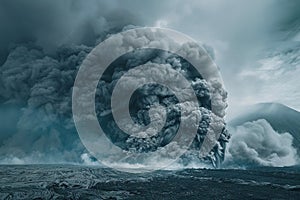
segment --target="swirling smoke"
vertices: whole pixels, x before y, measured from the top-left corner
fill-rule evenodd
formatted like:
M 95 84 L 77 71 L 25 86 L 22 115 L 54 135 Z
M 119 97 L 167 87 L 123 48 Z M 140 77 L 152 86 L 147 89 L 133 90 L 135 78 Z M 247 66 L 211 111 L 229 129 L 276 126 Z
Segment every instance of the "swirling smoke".
M 167 148 L 162 148 L 169 143 L 177 132 L 178 126 L 188 127 L 184 130 L 187 138 L 191 135 L 194 142 L 187 155 L 193 152 L 194 157 L 208 161 L 217 167 L 224 158 L 225 143 L 228 138 L 224 120 L 227 93 L 223 89 L 218 69 L 210 59 L 206 52 L 193 42 L 187 42 L 183 37 L 180 41 L 177 36 L 172 38 L 168 36 L 176 33 L 167 30 L 146 28 L 127 30 L 110 38 L 95 48 L 87 57 L 81 67 L 76 79 L 73 96 L 73 111 L 77 129 L 84 144 L 99 159 L 109 159 L 109 163 L 120 159 L 129 160 L 132 156 L 123 153 L 118 148 L 112 148 L 112 144 L 106 144 L 104 138 L 100 140 L 96 138 L 103 137 L 103 131 L 111 142 L 122 149 L 141 153 L 154 151 L 159 147 L 159 152 L 155 155 L 165 155 Z M 167 111 L 167 118 L 165 126 L 157 135 L 153 134 L 153 129 L 146 129 L 134 136 L 127 135 L 135 131 L 136 124 L 146 125 L 150 123 L 148 110 L 151 105 L 163 105 Z M 131 107 L 131 115 L 136 123 L 131 126 L 130 116 L 127 117 L 126 111 L 128 100 L 127 95 L 131 96 L 130 87 L 137 88 L 138 92 L 133 93 L 129 107 Z M 94 87 L 101 76 L 96 94 L 96 109 L 98 113 L 98 118 L 102 129 L 98 129 L 97 120 L 94 116 Z M 113 117 L 113 109 L 123 116 L 119 120 Z M 195 106 L 191 97 L 192 92 L 196 95 L 195 99 L 201 107 Z M 112 97 L 116 89 L 119 88 L 116 104 Z M 172 90 L 158 86 L 152 83 L 167 84 Z M 170 75 L 171 71 L 185 77 L 177 80 L 175 75 Z M 197 117 L 195 122 L 193 113 L 201 113 L 201 120 Z M 134 160 L 149 160 L 143 156 L 137 158 L 134 153 Z M 196 69 L 187 60 L 197 65 Z M 115 157 L 111 152 L 120 152 Z M 148 67 L 138 68 L 146 63 Z M 140 74 L 148 74 L 140 79 Z M 120 78 L 124 80 L 118 87 Z M 179 93 L 182 97 L 176 102 Z M 182 122 L 177 121 L 180 114 Z M 178 52 L 178 55 L 167 51 Z M 190 85 L 185 81 L 189 79 Z M 107 68 L 106 63 L 111 63 Z M 175 96 L 170 92 L 176 92 Z M 216 145 L 212 152 L 211 148 Z M 204 149 L 201 154 L 200 148 Z M 191 129 L 195 125 L 195 130 Z M 120 129 L 125 129 L 125 133 Z M 189 158 L 184 161 L 189 162 Z M 116 51 L 118 56 L 114 55 Z M 195 137 L 194 132 L 197 132 Z

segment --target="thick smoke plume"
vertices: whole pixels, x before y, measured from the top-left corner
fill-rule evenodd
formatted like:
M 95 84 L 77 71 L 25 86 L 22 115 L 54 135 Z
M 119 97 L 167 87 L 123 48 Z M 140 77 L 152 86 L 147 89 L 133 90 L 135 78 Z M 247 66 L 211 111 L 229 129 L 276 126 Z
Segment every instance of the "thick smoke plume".
M 72 86 L 78 66 L 90 50 L 90 48 L 83 46 L 79 47 L 61 48 L 58 50 L 56 58 L 52 58 L 45 55 L 41 50 L 30 47 L 20 46 L 11 51 L 5 63 L 1 68 L 1 91 L 2 107 L 6 109 L 6 112 L 12 112 L 11 119 L 16 122 L 16 126 L 15 130 L 8 130 L 1 128 L 1 145 L 0 150 L 2 158 L 12 157 L 23 158 L 30 157 L 31 162 L 53 162 L 57 160 L 61 162 L 67 161 L 76 161 L 78 156 L 77 150 L 82 148 L 75 131 L 71 116 L 71 98 Z
M 0 106 L 0 163 L 51 163 L 66 162 L 77 163 L 87 159 L 79 158 L 85 151 L 79 139 L 73 124 L 71 108 L 71 96 L 74 80 L 78 69 L 82 61 L 95 45 L 111 34 L 121 31 L 124 26 L 132 23 L 139 24 L 139 20 L 127 11 L 115 6 L 99 1 L 78 1 L 74 0 L 60 1 L 20 1 L 16 0 L 10 1 L 5 0 L 0 3 Z
M 84 162 L 88 164 L 85 150 L 79 140 L 72 121 L 71 102 L 71 96 L 74 80 L 78 69 L 85 57 L 90 52 L 92 48 L 84 45 L 64 45 L 56 49 L 56 51 L 49 54 L 40 46 L 32 43 L 15 46 L 10 52 L 1 68 L 1 100 L 3 107 L 3 115 L 7 112 L 13 113 L 11 118 L 16 124 L 15 129 L 1 127 L 1 137 L 0 158 L 2 163 L 47 163 L 68 162 L 73 163 Z M 200 80 L 195 74 L 187 70 L 188 64 L 176 56 L 167 53 L 147 52 L 137 52 L 139 54 L 129 56 L 128 60 L 127 67 L 132 67 L 147 61 L 162 64 L 167 64 L 180 71 L 192 81 L 192 84 L 202 105 L 202 118 L 199 134 L 195 140 L 192 148 L 198 151 L 205 136 L 210 120 L 224 117 L 224 110 L 227 105 L 222 103 L 226 98 L 226 91 L 220 93 L 220 105 L 215 105 L 218 109 L 214 118 L 210 110 L 210 87 L 214 90 L 219 90 L 219 85 L 213 82 L 210 86 L 204 80 Z M 168 91 L 164 92 L 161 88 L 151 88 L 151 98 L 145 98 L 145 103 L 152 104 L 159 99 L 167 104 L 172 100 Z M 225 131 L 213 152 L 208 158 L 214 163 L 217 155 L 223 159 L 224 157 L 224 143 L 228 139 Z M 121 73 L 120 68 L 116 68 L 117 70 L 112 72 L 112 83 L 114 84 Z M 101 99 L 104 101 L 109 94 L 104 92 L 111 89 L 109 83 L 107 88 L 102 88 Z M 172 120 L 167 126 L 166 133 L 170 130 L 176 129 L 176 121 Z M 129 138 L 128 142 L 135 146 L 137 142 Z M 146 90 L 140 92 L 145 93 L 149 92 L 149 88 Z M 224 127 L 224 120 L 219 122 Z M 100 106 L 99 110 L 106 109 Z M 142 120 L 147 121 L 143 116 Z M 188 158 L 184 162 L 188 163 Z M 221 153 L 217 151 L 221 149 Z
M 57 163 L 62 162 L 94 164 L 95 160 L 91 159 L 82 145 L 75 130 L 72 118 L 71 105 L 71 96 L 72 88 L 77 71 L 82 62 L 94 46 L 110 35 L 132 27 L 126 25 L 153 25 L 157 15 L 167 19 L 178 30 L 187 30 L 200 38 L 220 46 L 222 51 L 216 54 L 226 67 L 234 62 L 233 67 L 223 70 L 227 75 L 229 80 L 234 79 L 231 74 L 244 63 L 239 60 L 245 60 L 246 55 L 250 54 L 265 37 L 269 39 L 271 34 L 256 32 L 266 25 L 271 31 L 269 20 L 260 20 L 268 16 L 273 19 L 280 18 L 279 11 L 298 15 L 298 3 L 293 2 L 285 5 L 290 9 L 283 10 L 281 5 L 276 7 L 275 11 L 270 9 L 269 2 L 265 2 L 257 15 L 257 19 L 253 19 L 253 10 L 257 11 L 258 5 L 245 6 L 239 3 L 239 7 L 247 10 L 246 17 L 240 19 L 240 9 L 228 16 L 226 12 L 219 12 L 221 16 L 211 15 L 211 10 L 223 10 L 236 5 L 235 1 L 218 5 L 214 3 L 209 6 L 202 7 L 201 1 L 198 6 L 187 6 L 172 15 L 168 16 L 166 9 L 175 11 L 182 3 L 173 1 L 165 2 L 148 3 L 152 8 L 147 21 L 142 23 L 140 18 L 121 8 L 126 6 L 135 11 L 139 10 L 136 6 L 144 6 L 145 2 L 138 2 L 130 3 L 123 0 L 119 7 L 115 1 L 110 2 L 95 0 L 88 1 L 70 0 L 61 1 L 57 0 L 51 1 L 43 0 L 39 1 L 4 0 L 0 2 L 0 152 L 0 163 Z M 264 120 L 245 124 L 232 131 L 233 138 L 229 145 L 226 162 L 230 166 L 250 165 L 281 166 L 296 164 L 298 159 L 295 150 L 291 145 L 292 137 L 288 133 L 280 135 L 271 128 Z M 201 133 L 192 146 L 196 149 L 200 146 L 197 142 L 202 141 L 211 112 L 207 109 L 203 109 L 203 119 L 201 123 Z M 162 63 L 174 66 L 182 64 L 175 58 L 158 56 L 151 58 L 157 63 Z M 223 154 L 227 134 L 223 134 L 213 152 L 217 154 Z M 194 86 L 199 89 L 199 95 L 207 96 L 206 83 L 202 80 L 194 81 Z M 290 20 L 289 26 L 294 25 L 296 30 L 291 33 L 295 40 L 299 41 L 298 21 L 293 22 L 289 17 L 282 21 Z M 236 89 L 235 93 L 241 94 L 249 84 L 240 85 L 233 82 L 227 87 Z M 191 151 L 191 155 L 186 155 L 180 162 L 184 163 L 194 161 L 198 151 Z M 145 103 L 156 103 L 161 90 L 152 90 L 153 99 L 145 99 Z M 207 51 L 215 58 L 213 48 L 207 47 Z M 298 80 L 293 70 L 293 86 Z M 185 22 L 187 17 L 195 21 L 189 24 Z M 143 87 L 140 92 L 145 93 L 148 89 Z M 140 62 L 133 58 L 130 62 Z M 290 27 L 281 27 L 289 31 Z M 200 6 L 203 12 L 198 12 Z M 194 26 L 200 22 L 201 26 Z

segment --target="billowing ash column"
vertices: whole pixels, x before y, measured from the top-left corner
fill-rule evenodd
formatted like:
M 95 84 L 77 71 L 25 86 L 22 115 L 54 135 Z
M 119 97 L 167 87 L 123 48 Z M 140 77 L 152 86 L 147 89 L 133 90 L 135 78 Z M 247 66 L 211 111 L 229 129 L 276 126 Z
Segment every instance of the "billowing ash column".
M 139 28 L 126 31 L 113 36 L 102 43 L 91 52 L 83 63 L 77 76 L 74 88 L 73 99 L 73 109 L 75 124 L 83 143 L 91 153 L 103 163 L 109 166 L 119 169 L 120 163 L 127 163 L 137 167 L 143 171 L 149 171 L 162 168 L 176 161 L 187 166 L 190 162 L 209 163 L 217 168 L 224 159 L 226 144 L 229 138 L 224 121 L 227 93 L 224 89 L 219 70 L 205 50 L 197 43 L 188 37 L 173 30 L 153 28 Z

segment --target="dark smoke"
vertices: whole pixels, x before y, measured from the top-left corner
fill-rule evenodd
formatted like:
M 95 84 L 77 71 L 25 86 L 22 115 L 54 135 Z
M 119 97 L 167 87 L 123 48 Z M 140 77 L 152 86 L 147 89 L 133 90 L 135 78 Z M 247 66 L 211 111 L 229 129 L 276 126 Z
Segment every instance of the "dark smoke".
M 79 66 L 93 47 L 111 34 L 134 27 L 130 24 L 143 25 L 138 18 L 127 11 L 102 1 L 91 1 L 87 2 L 74 0 L 58 1 L 34 1 L 2 0 L 0 4 L 0 95 L 0 118 L 1 122 L 0 131 L 0 163 L 77 163 L 86 162 L 86 151 L 79 139 L 72 120 L 71 97 L 74 80 Z M 198 96 L 203 97 L 203 120 L 197 137 L 192 148 L 197 151 L 205 135 L 210 118 L 209 104 L 207 100 L 209 96 L 205 81 L 192 78 Z M 151 60 L 157 63 L 166 63 L 184 70 L 184 63 L 178 63 L 178 58 L 167 55 L 155 55 Z M 228 136 L 225 130 L 209 159 L 215 159 L 217 154 L 224 159 L 225 142 Z M 138 59 L 131 59 L 132 65 L 140 63 L 149 56 L 142 53 Z M 215 53 L 211 47 L 205 46 L 213 59 Z M 168 124 L 166 130 L 174 128 L 177 124 Z M 151 91 L 156 97 L 160 89 Z M 162 101 L 168 101 L 165 95 Z
M 5 0 L 0 2 L 0 97 L 0 162 L 5 163 L 45 163 L 68 162 L 81 162 L 80 155 L 86 151 L 80 142 L 73 123 L 71 108 L 71 95 L 73 83 L 78 69 L 82 61 L 95 45 L 104 39 L 110 34 L 121 31 L 123 27 L 132 23 L 139 24 L 139 20 L 133 15 L 127 11 L 107 4 L 102 1 L 91 1 L 87 2 L 74 0 L 60 1 L 32 1 Z

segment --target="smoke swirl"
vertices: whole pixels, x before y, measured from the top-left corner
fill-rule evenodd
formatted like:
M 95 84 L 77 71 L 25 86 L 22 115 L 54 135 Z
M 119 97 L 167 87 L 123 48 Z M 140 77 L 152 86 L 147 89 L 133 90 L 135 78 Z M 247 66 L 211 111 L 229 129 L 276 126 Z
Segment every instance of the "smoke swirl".
M 226 102 L 226 94 L 218 68 L 203 48 L 190 38 L 182 34 L 168 29 L 154 28 L 136 28 L 119 33 L 110 37 L 98 45 L 86 58 L 80 68 L 76 78 L 73 90 L 72 107 L 75 124 L 80 137 L 85 146 L 99 161 L 108 166 L 120 170 L 132 172 L 142 172 L 160 169 L 169 165 L 185 153 L 195 141 L 200 131 L 205 132 L 205 137 L 198 140 L 202 142 L 198 157 L 207 157 L 216 144 L 225 126 L 223 118 L 225 114 Z M 125 169 L 120 167 L 120 163 L 134 164 L 135 168 Z M 204 131 L 202 123 L 208 112 L 210 116 Z M 162 61 L 169 58 L 168 62 Z

